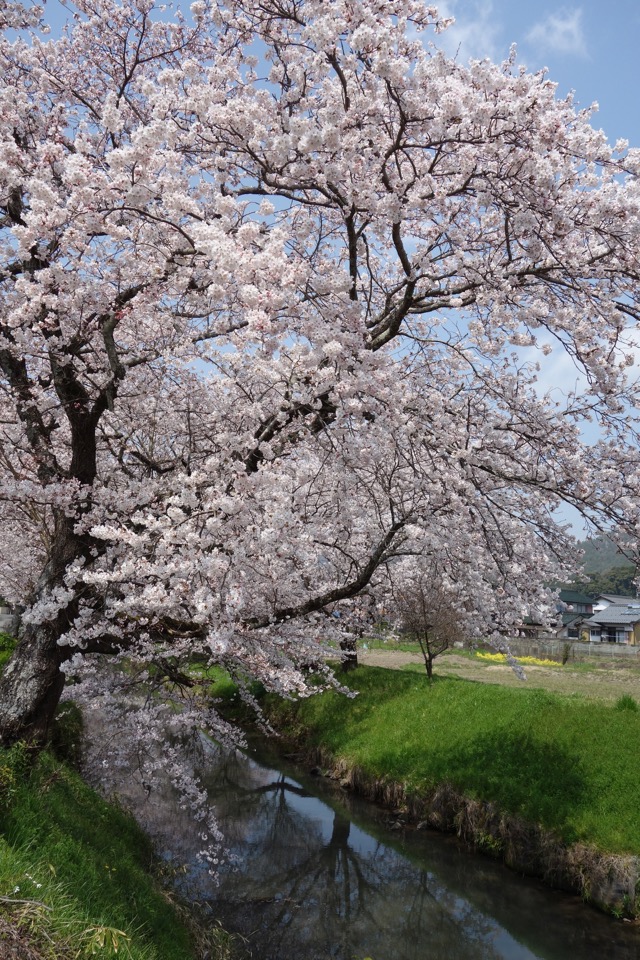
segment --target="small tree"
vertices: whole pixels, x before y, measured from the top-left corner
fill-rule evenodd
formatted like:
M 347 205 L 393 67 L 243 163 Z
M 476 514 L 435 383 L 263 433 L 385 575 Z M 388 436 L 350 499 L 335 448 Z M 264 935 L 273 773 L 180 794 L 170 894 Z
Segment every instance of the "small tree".
M 406 585 L 396 592 L 396 604 L 398 623 L 401 629 L 415 637 L 420 646 L 429 680 L 433 678 L 433 663 L 436 658 L 464 638 L 461 622 L 461 615 L 451 595 L 437 582 L 430 582 L 426 579 L 420 579 Z

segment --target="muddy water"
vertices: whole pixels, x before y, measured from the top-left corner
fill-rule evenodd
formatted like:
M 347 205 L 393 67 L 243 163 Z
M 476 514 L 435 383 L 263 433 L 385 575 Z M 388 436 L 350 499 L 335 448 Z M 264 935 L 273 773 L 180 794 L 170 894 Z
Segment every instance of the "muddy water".
M 520 877 L 488 859 L 467 853 L 454 839 L 434 833 L 405 829 L 389 823 L 388 815 L 340 790 L 333 784 L 283 764 L 262 745 L 249 756 L 207 746 L 204 773 L 208 793 L 238 866 L 223 868 L 217 887 L 195 858 L 197 844 L 192 823 L 177 811 L 164 813 L 173 835 L 164 841 L 165 854 L 188 862 L 178 884 L 182 892 L 203 904 L 230 930 L 244 935 L 253 960 L 365 960 L 574 960 L 640 960 L 640 928 L 606 917 L 576 899 Z

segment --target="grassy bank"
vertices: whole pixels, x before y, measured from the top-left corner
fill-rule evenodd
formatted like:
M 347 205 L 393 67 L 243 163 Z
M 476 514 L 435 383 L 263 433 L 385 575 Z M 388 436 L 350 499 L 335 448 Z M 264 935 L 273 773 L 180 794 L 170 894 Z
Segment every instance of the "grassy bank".
M 21 748 L 0 754 L 0 912 L 36 951 L 36 955 L 49 958 L 123 957 L 135 960 L 191 960 L 197 955 L 192 937 L 153 875 L 153 858 L 150 842 L 126 813 L 105 802 L 89 789 L 72 769 L 48 753 L 41 753 L 34 762 Z
M 127 812 L 105 801 L 85 784 L 76 770 L 82 726 L 79 712 L 69 703 L 59 709 L 50 749 L 35 756 L 20 744 L 9 751 L 0 750 L 0 956 L 23 960 L 83 960 L 96 957 L 138 960 L 229 960 L 236 955 L 232 938 L 214 924 L 199 925 L 192 913 L 168 894 L 150 840 Z M 0 671 L 15 644 L 13 639 L 0 633 Z
M 91 957 L 116 957 L 131 960 L 194 960 L 198 955 L 196 938 L 160 885 L 150 841 L 128 814 L 108 803 L 87 787 L 71 765 L 76 758 L 81 730 L 80 714 L 69 704 L 60 710 L 50 751 L 33 756 L 21 745 L 0 753 L 0 955 L 33 960 L 80 960 Z M 0 633 L 0 671 L 16 645 L 14 638 Z
M 505 688 L 450 678 L 438 678 L 431 686 L 418 674 L 362 667 L 349 676 L 348 683 L 360 694 L 353 700 L 330 693 L 294 703 L 268 700 L 268 710 L 277 727 L 295 733 L 308 744 L 320 746 L 372 778 L 403 784 L 408 796 L 427 794 L 443 782 L 469 797 L 495 804 L 499 809 L 554 832 L 567 844 L 586 843 L 610 853 L 640 855 L 640 821 L 637 816 L 638 787 L 637 752 L 640 739 L 640 715 L 630 698 L 623 698 L 617 707 L 575 697 L 562 697 L 537 690 Z

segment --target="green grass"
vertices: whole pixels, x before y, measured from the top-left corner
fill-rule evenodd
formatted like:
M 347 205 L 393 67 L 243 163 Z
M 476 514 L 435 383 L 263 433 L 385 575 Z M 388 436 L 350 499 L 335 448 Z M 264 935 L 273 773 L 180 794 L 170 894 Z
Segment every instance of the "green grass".
M 77 960 L 94 956 L 124 958 L 128 960 L 192 960 L 197 955 L 191 931 L 195 926 L 182 921 L 183 915 L 164 891 L 157 875 L 151 842 L 128 814 L 96 795 L 66 761 L 77 762 L 81 720 L 78 709 L 66 703 L 59 710 L 51 742 L 56 751 L 31 755 L 23 745 L 0 751 L 0 913 L 29 938 L 44 957 L 54 960 Z M 0 671 L 13 651 L 16 641 L 6 634 L 0 634 Z
M 409 792 L 420 793 L 446 781 L 469 796 L 496 803 L 502 809 L 558 832 L 566 842 L 581 840 L 610 852 L 640 854 L 639 780 L 637 760 L 640 740 L 640 712 L 579 698 L 550 694 L 540 690 L 515 689 L 450 678 L 436 678 L 432 686 L 418 673 L 360 667 L 345 679 L 360 694 L 354 700 L 331 693 L 291 703 L 268 698 L 267 708 L 277 727 L 302 733 L 307 741 L 321 745 L 370 774 L 405 784 Z
M 619 697 L 615 704 L 615 708 L 619 710 L 626 711 L 638 712 L 639 708 L 637 701 L 627 693 Z
M 51 735 L 51 749 L 34 755 L 21 744 L 8 751 L 0 749 L 0 921 L 8 920 L 46 960 L 86 960 L 97 957 L 121 960 L 192 960 L 204 954 L 212 960 L 230 960 L 237 955 L 235 940 L 214 922 L 199 923 L 192 912 L 167 894 L 150 841 L 132 817 L 116 806 L 106 802 L 85 784 L 74 768 L 78 765 L 83 717 L 72 702 L 60 705 Z M 0 634 L 0 673 L 17 642 L 6 634 Z M 217 675 L 226 694 L 234 691 L 225 675 Z M 0 926 L 0 955 L 4 943 Z
M 377 636 L 366 636 L 356 644 L 360 650 L 364 648 L 415 653 L 421 653 L 421 648 L 417 641 L 404 640 L 399 640 L 392 637 Z
M 15 638 L 6 633 L 0 632 L 0 673 L 10 657 L 15 647 L 17 642 Z
M 128 814 L 98 798 L 74 771 L 47 752 L 39 754 L 34 763 L 19 748 L 0 753 L 0 897 L 36 902 L 24 904 L 0 904 L 12 917 L 31 930 L 52 957 L 118 956 L 138 960 L 190 960 L 196 955 L 190 934 L 152 874 L 153 858 L 150 842 Z

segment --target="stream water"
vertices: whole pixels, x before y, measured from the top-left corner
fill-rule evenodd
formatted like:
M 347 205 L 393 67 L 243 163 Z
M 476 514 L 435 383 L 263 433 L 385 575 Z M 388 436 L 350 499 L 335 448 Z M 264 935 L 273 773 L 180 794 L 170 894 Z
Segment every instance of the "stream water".
M 205 905 L 227 930 L 244 935 L 253 960 L 487 960 L 640 960 L 640 928 L 603 915 L 579 900 L 519 876 L 487 858 L 470 854 L 453 838 L 414 829 L 393 828 L 383 811 L 340 790 L 336 785 L 287 766 L 262 744 L 250 756 L 207 746 L 204 777 L 208 793 L 237 866 L 223 868 L 217 887 L 195 857 L 199 843 L 192 822 L 176 810 L 166 812 L 171 839 L 163 852 L 188 864 L 179 882 L 182 893 Z

